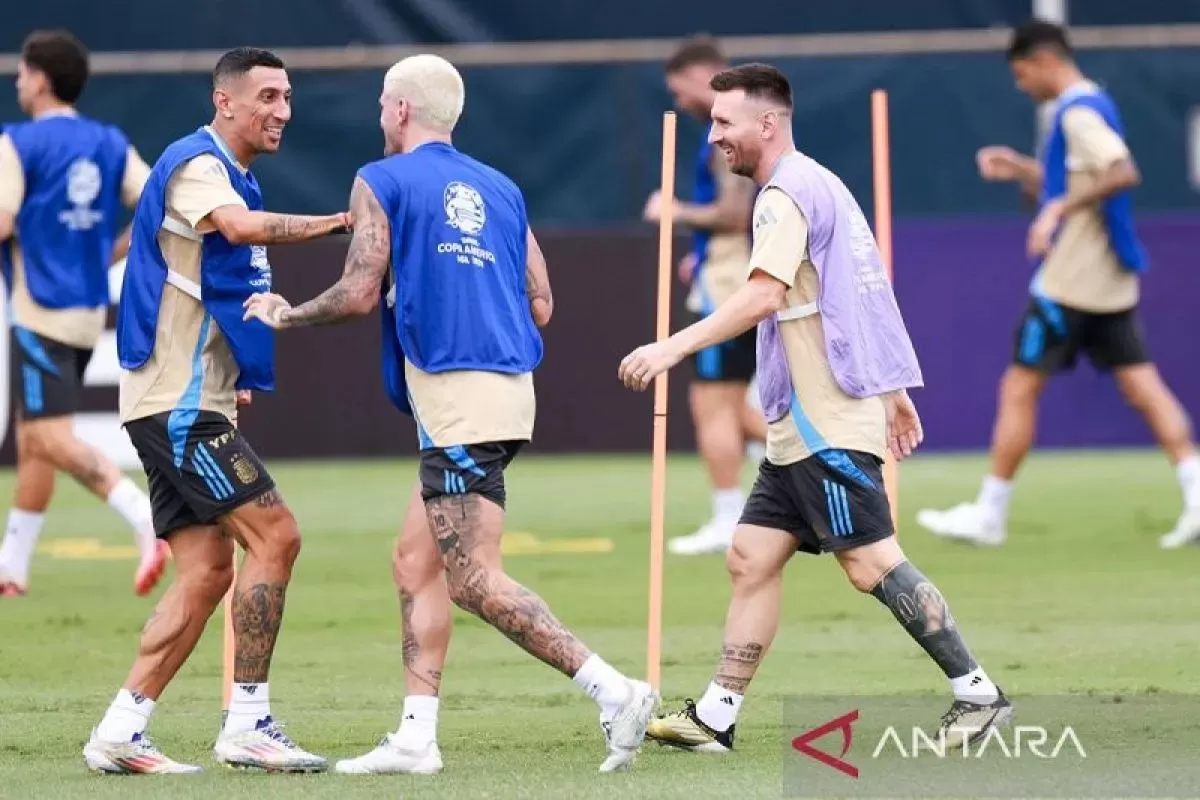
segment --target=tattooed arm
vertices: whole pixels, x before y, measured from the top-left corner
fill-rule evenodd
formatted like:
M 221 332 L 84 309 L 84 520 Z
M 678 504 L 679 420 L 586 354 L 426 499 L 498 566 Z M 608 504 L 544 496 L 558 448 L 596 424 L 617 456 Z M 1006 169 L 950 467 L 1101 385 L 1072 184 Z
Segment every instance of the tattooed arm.
M 545 258 L 532 231 L 527 228 L 526 292 L 535 324 L 539 327 L 544 327 L 549 323 L 553 310 L 553 300 Z
M 261 245 L 302 242 L 327 235 L 336 231 L 350 227 L 350 216 L 345 213 L 321 216 L 293 215 L 251 210 L 239 205 L 225 205 L 214 210 L 206 217 L 213 225 L 232 245 L 256 244 Z
M 366 182 L 356 177 L 350 197 L 351 212 L 356 222 L 353 237 L 350 244 L 343 274 L 337 283 L 313 300 L 293 308 L 282 308 L 279 313 L 279 320 L 283 327 L 335 323 L 372 312 L 379 300 L 381 285 L 390 261 L 390 225 L 386 214 Z

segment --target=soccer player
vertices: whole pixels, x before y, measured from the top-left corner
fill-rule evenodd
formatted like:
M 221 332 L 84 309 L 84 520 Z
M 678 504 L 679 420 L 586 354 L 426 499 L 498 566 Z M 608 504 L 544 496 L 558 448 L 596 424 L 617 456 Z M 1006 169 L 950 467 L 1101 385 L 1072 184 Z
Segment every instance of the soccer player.
M 667 544 L 671 552 L 679 554 L 723 553 L 729 548 L 745 499 L 738 479 L 747 441 L 763 442 L 767 430 L 761 412 L 747 403 L 747 390 L 755 370 L 755 342 L 753 330 L 698 352 L 693 357 L 694 377 L 688 393 L 699 450 L 712 485 L 712 518 L 690 535 L 672 538 Z M 693 247 L 680 263 L 680 278 L 692 285 L 687 304 L 696 319 L 706 316 L 735 292 L 742 280 L 749 255 L 749 231 L 754 189 L 752 181 L 732 173 L 707 138 L 701 146 L 696 161 L 693 203 L 675 201 L 675 218 L 693 229 Z M 678 108 L 707 123 L 714 95 L 709 81 L 727 65 L 715 40 L 703 35 L 686 40 L 666 63 L 666 82 Z M 643 214 L 646 221 L 658 222 L 661 212 L 661 198 L 657 190 L 649 199 Z
M 887 448 L 899 459 L 909 455 L 922 439 L 921 423 L 905 388 L 923 385 L 919 366 L 866 219 L 849 191 L 833 173 L 795 149 L 791 130 L 792 96 L 788 80 L 772 66 L 751 63 L 715 75 L 711 138 L 735 173 L 753 178 L 762 187 L 754 207 L 753 244 L 746 282 L 715 313 L 661 342 L 640 347 L 622 360 L 618 375 L 627 386 L 639 391 L 686 356 L 758 326 L 757 375 L 768 425 L 767 452 L 726 558 L 733 585 L 718 672 L 697 705 L 689 700 L 681 711 L 650 722 L 647 737 L 692 751 L 723 752 L 733 748 L 735 722 L 746 691 L 778 629 L 783 569 L 795 552 L 833 553 L 852 585 L 883 603 L 949 679 L 954 699 L 942 722 L 950 745 L 974 740 L 1011 716 L 1011 704 L 971 655 L 939 589 L 908 560 L 895 539 L 880 467 Z
M 104 327 L 109 301 L 108 267 L 124 256 L 128 235 L 117 236 L 120 208 L 135 206 L 150 169 L 118 128 L 81 116 L 74 107 L 89 78 L 89 57 L 84 45 L 67 30 L 34 31 L 23 43 L 16 84 L 19 104 L 32 121 L 8 126 L 0 137 L 0 262 L 8 284 L 18 358 L 17 469 L 15 493 L 0 551 L 0 597 L 25 595 L 30 565 L 54 489 L 56 471 L 65 472 L 106 503 L 131 526 L 140 555 L 133 584 L 137 595 L 149 594 L 163 573 L 168 555 L 165 544 L 155 540 L 149 501 L 143 491 L 100 451 L 75 437 L 71 417 L 79 410 L 84 373 Z
M 415 418 L 419 435 L 421 496 L 431 532 L 423 552 L 432 555 L 434 537 L 446 577 L 446 595 L 432 594 L 434 626 L 406 626 L 406 658 L 422 636 L 449 638 L 449 607 L 444 597 L 496 628 L 529 653 L 573 679 L 598 704 L 609 753 L 600 771 L 622 770 L 632 765 L 658 698 L 649 684 L 625 677 L 564 628 L 541 598 L 506 575 L 499 552 L 506 504 L 505 470 L 532 435 L 535 413 L 533 371 L 543 355 L 539 326 L 549 323 L 553 304 L 545 261 L 527 222 L 523 196 L 509 177 L 455 149 L 451 137 L 464 105 L 464 85 L 456 68 L 440 57 L 420 54 L 400 61 L 387 72 L 380 99 L 386 157 L 359 170 L 349 199 L 355 227 L 342 278 L 319 297 L 293 308 L 280 296 L 264 293 L 250 299 L 246 313 L 276 328 L 335 323 L 370 313 L 379 303 L 383 325 L 383 379 L 392 403 Z M 361 758 L 337 763 L 338 772 L 363 773 L 436 771 L 442 764 L 431 740 L 424 752 L 413 752 L 407 742 L 389 736 L 382 745 Z
M 168 759 L 145 735 L 148 720 L 162 692 L 192 651 L 212 613 L 231 585 L 235 541 L 246 550 L 231 600 L 235 646 L 232 697 L 214 748 L 216 760 L 227 765 L 287 772 L 321 771 L 327 762 L 292 743 L 270 714 L 268 675 L 284 609 L 286 591 L 301 544 L 298 526 L 262 462 L 235 426 L 237 404 L 247 402 L 250 391 L 272 391 L 274 379 L 273 331 L 256 322 L 242 320 L 242 305 L 254 292 L 270 289 L 271 271 L 264 245 L 309 240 L 348 227 L 347 214 L 315 217 L 265 213 L 259 185 L 249 167 L 257 156 L 276 152 L 291 114 L 291 89 L 282 60 L 267 50 L 239 48 L 222 55 L 213 72 L 214 120 L 170 145 L 154 165 L 137 208 L 118 313 L 118 352 L 123 370 L 120 389 L 121 418 L 147 474 L 156 534 L 169 543 L 175 566 L 174 580 L 144 627 L 132 670 L 82 752 L 89 768 L 106 773 L 188 773 L 200 768 Z
M 1130 191 L 1141 179 L 1124 139 L 1121 120 L 1112 98 L 1078 70 L 1063 28 L 1038 20 L 1015 29 L 1007 54 L 1018 87 L 1037 101 L 1055 103 L 1041 163 L 1003 147 L 983 147 L 978 157 L 980 171 L 985 180 L 1018 182 L 1026 194 L 1041 197 L 1041 208 L 1029 231 L 1027 249 L 1038 265 L 1030 288 L 1031 300 L 1016 333 L 1013 361 L 1002 378 L 992 440 L 992 466 L 975 501 L 944 510 L 922 509 L 916 520 L 933 533 L 983 545 L 1001 545 L 1006 538 L 1008 508 L 1014 477 L 1034 441 L 1038 398 L 1053 374 L 1071 369 L 1082 351 L 1098 370 L 1111 371 L 1126 401 L 1141 414 L 1177 471 L 1185 505 L 1174 529 L 1160 538 L 1161 548 L 1176 548 L 1200 538 L 1200 463 L 1188 416 L 1149 358 L 1137 314 L 1140 275 L 1147 266 L 1146 256 L 1134 230 Z

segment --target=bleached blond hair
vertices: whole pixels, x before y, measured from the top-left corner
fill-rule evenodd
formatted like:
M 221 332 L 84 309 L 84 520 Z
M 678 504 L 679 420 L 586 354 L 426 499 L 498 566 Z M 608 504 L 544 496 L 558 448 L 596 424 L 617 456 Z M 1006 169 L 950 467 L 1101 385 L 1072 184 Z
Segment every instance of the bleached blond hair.
M 448 134 L 453 130 L 462 112 L 465 98 L 465 87 L 459 72 L 448 60 L 432 54 L 420 54 L 402 59 L 388 70 L 384 79 L 384 95 L 395 101 L 402 99 L 410 102 L 415 122 L 434 131 Z

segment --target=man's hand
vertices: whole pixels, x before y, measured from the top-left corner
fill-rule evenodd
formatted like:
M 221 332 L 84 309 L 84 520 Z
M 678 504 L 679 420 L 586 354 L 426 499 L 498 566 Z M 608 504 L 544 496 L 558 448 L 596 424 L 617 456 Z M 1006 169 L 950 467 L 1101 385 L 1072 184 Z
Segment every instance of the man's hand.
M 670 339 L 664 341 L 652 343 L 638 348 L 624 358 L 620 364 L 618 376 L 625 386 L 636 391 L 644 391 L 656 376 L 670 369 L 680 361 L 682 356 Z
M 697 262 L 697 258 L 694 252 L 690 252 L 679 260 L 678 270 L 679 280 L 686 284 L 690 284 L 693 279 L 693 275 Z
M 250 405 L 252 402 L 252 394 L 251 390 L 237 390 L 235 394 L 237 406 L 241 406 Z
M 1025 157 L 1006 146 L 986 146 L 977 151 L 976 160 L 980 175 L 984 180 L 998 182 L 1019 180 L 1022 175 L 1022 168 Z
M 273 329 L 278 330 L 286 328 L 288 324 L 282 319 L 283 313 L 291 309 L 291 305 L 282 296 L 272 293 L 256 293 L 246 300 L 243 306 L 245 310 L 243 320 L 258 319 Z
M 338 215 L 341 221 L 340 225 L 330 232 L 332 234 L 345 234 L 352 233 L 353 229 L 353 219 L 352 212 L 346 211 L 348 212 L 343 212 Z
M 660 221 L 662 210 L 662 196 L 660 190 L 655 190 L 649 197 L 643 211 L 643 220 L 647 222 L 656 223 Z
M 923 429 L 915 406 L 906 392 L 902 390 L 888 394 L 884 398 L 887 417 L 888 435 L 888 448 L 897 462 L 912 454 L 923 440 Z
M 1062 219 L 1064 210 L 1064 201 L 1060 199 L 1046 204 L 1035 219 L 1029 230 L 1027 242 L 1027 250 L 1029 257 L 1043 257 L 1049 250 L 1054 236 Z

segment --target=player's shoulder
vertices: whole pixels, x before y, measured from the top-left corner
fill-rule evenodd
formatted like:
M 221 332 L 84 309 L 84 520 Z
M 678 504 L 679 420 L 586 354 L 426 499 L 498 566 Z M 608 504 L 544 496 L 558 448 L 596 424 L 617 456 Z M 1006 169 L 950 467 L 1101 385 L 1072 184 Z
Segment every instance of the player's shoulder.
M 213 153 L 204 152 L 184 159 L 175 171 L 174 177 L 184 180 L 212 183 L 230 183 L 230 177 L 228 169 L 223 161 Z

